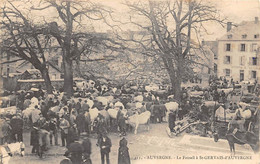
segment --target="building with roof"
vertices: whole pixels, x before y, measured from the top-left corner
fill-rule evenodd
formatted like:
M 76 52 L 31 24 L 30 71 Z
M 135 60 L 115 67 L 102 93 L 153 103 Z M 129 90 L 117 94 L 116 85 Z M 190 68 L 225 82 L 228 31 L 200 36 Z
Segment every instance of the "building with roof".
M 232 21 L 227 23 L 227 32 L 224 36 L 217 40 L 218 44 L 217 69 L 217 73 L 218 77 L 222 77 L 231 78 L 235 81 L 241 82 L 242 81 L 251 81 L 260 80 L 260 62 L 259 58 L 260 36 L 260 22 L 257 16 L 254 21 L 244 21 L 237 25 L 232 25 Z
M 19 76 L 23 74 L 35 74 L 39 72 L 39 70 L 36 70 L 30 62 L 23 60 L 15 56 L 11 55 L 9 55 L 5 53 L 1 55 L 0 71 L 0 75 L 4 78 L 10 77 Z M 62 57 L 58 55 L 54 55 L 52 56 L 48 56 L 47 59 L 47 64 L 49 72 L 49 75 L 51 79 L 60 79 L 62 76 L 62 68 L 61 70 L 62 64 Z M 38 76 L 40 77 L 36 77 L 37 79 L 41 78 L 41 75 Z

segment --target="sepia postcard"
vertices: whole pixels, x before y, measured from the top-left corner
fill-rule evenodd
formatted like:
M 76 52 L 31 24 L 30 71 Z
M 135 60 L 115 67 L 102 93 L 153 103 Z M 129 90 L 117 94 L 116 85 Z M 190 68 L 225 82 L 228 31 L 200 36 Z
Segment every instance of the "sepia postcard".
M 259 148 L 259 138 L 260 60 L 260 0 L 0 0 L 0 36 L 0 164 L 161 164 L 190 164 L 197 163 L 260 164 Z

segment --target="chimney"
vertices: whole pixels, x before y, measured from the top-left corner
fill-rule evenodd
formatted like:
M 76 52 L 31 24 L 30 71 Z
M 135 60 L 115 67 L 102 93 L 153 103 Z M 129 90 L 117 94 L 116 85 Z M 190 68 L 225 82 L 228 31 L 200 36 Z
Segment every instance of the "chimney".
M 231 30 L 232 26 L 232 22 L 227 22 L 227 32 L 229 32 Z
M 255 24 L 258 24 L 259 20 L 258 17 L 255 17 Z

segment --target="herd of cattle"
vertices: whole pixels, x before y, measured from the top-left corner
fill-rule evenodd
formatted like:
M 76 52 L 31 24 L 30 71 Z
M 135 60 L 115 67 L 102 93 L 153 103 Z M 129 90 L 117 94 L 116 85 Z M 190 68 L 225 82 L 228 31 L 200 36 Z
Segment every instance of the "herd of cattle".
M 99 114 L 103 115 L 108 125 L 111 123 L 110 119 L 116 119 L 117 113 L 121 106 L 122 112 L 128 118 L 125 122 L 135 128 L 135 133 L 137 133 L 137 129 L 140 125 L 145 124 L 149 126 L 150 119 L 157 121 L 158 120 L 162 120 L 163 116 L 167 122 L 169 112 L 178 110 L 180 106 L 173 98 L 175 97 L 169 93 L 166 89 L 162 89 L 155 85 L 151 85 L 143 87 L 141 91 L 137 86 L 131 86 L 124 88 L 109 87 L 105 85 L 100 86 L 100 88 L 95 88 L 95 82 L 91 80 L 87 82 L 80 82 L 76 83 L 75 88 L 75 92 L 74 97 L 68 100 L 75 104 L 79 102 L 88 104 L 89 108 L 89 112 L 85 112 L 86 118 L 90 118 L 92 124 Z M 17 96 L 19 96 L 20 92 L 16 94 L 11 94 L 7 96 L 1 98 L 1 107 L 0 114 L 4 115 L 5 114 L 14 115 L 17 111 L 15 105 L 17 105 Z M 31 102 L 29 106 L 21 112 L 24 119 L 28 120 L 35 105 L 39 105 L 39 102 L 37 98 L 31 96 Z M 45 95 L 45 100 L 48 101 L 51 97 L 52 99 L 56 98 L 60 103 L 64 97 L 64 93 L 54 92 L 54 94 Z M 203 97 L 204 92 L 203 89 L 197 89 L 189 92 L 189 97 Z M 228 88 L 222 89 L 218 88 L 218 93 L 223 92 L 227 95 L 233 92 L 233 88 Z M 60 105 L 49 110 L 53 110 L 57 114 L 61 113 L 62 105 Z M 208 107 L 216 105 L 215 101 L 205 101 Z M 219 108 L 216 113 L 221 118 L 224 112 L 222 108 Z M 101 110 L 97 108 L 97 103 L 101 103 L 104 108 Z M 229 116 L 225 114 L 226 120 Z

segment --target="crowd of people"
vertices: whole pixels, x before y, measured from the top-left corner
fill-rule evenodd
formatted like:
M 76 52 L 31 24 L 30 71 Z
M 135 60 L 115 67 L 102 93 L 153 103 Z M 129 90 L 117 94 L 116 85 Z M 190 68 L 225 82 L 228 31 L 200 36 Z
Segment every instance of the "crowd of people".
M 109 154 L 112 144 L 110 139 L 107 134 L 112 130 L 114 125 L 118 129 L 121 137 L 125 136 L 129 127 L 126 123 L 127 118 L 135 113 L 140 114 L 148 110 L 151 114 L 150 119 L 151 123 L 159 123 L 168 121 L 170 130 L 174 133 L 174 129 L 176 120 L 182 120 L 186 114 L 193 110 L 200 110 L 205 114 L 207 110 L 203 105 L 203 101 L 214 101 L 226 104 L 228 94 L 223 91 L 219 92 L 218 88 L 223 88 L 223 84 L 229 83 L 231 84 L 234 82 L 222 79 L 221 87 L 215 80 L 210 80 L 210 87 L 205 89 L 196 86 L 191 88 L 182 88 L 181 95 L 181 101 L 175 100 L 173 95 L 168 94 L 167 99 L 156 96 L 151 92 L 141 92 L 137 90 L 134 92 L 128 92 L 126 88 L 107 87 L 106 89 L 92 87 L 87 90 L 76 89 L 74 97 L 69 97 L 65 94 L 54 90 L 54 94 L 48 94 L 40 87 L 34 92 L 28 92 L 22 91 L 18 94 L 17 101 L 17 111 L 15 115 L 11 117 L 2 117 L 2 129 L 1 144 L 6 143 L 23 141 L 23 131 L 24 127 L 29 127 L 31 131 L 31 136 L 30 143 L 32 147 L 31 153 L 35 153 L 41 156 L 42 152 L 49 149 L 48 145 L 59 145 L 58 140 L 60 134 L 61 146 L 65 147 L 69 150 L 64 154 L 71 159 L 72 163 L 80 163 L 84 160 L 90 160 L 91 148 L 90 135 L 96 132 L 97 136 L 97 144 L 100 148 L 101 158 L 102 163 L 109 163 Z M 117 161 L 129 161 L 124 163 L 130 163 L 130 159 L 127 146 L 127 142 L 124 137 L 120 142 L 119 152 L 122 156 Z M 178 109 L 169 110 L 165 104 L 170 102 L 178 102 Z M 192 92 L 199 92 L 202 91 L 201 102 L 192 98 Z M 116 109 L 117 113 L 114 120 L 108 115 L 107 111 L 112 108 Z M 235 110 L 239 107 L 235 102 L 229 105 L 230 110 Z M 98 100 L 100 96 L 113 98 L 110 100 L 104 99 Z M 90 115 L 93 109 L 97 110 L 96 116 Z M 206 119 L 210 117 L 208 113 Z M 84 141 L 79 142 L 79 138 Z M 127 108 L 127 113 L 124 112 Z

